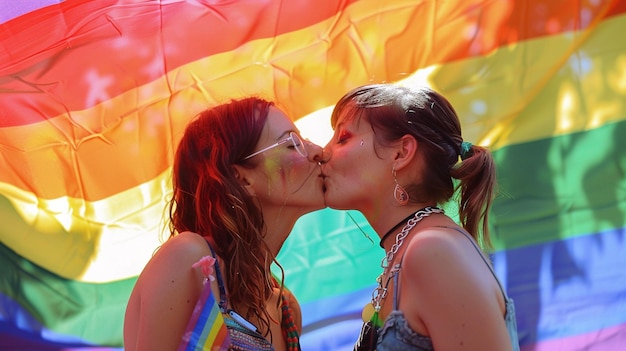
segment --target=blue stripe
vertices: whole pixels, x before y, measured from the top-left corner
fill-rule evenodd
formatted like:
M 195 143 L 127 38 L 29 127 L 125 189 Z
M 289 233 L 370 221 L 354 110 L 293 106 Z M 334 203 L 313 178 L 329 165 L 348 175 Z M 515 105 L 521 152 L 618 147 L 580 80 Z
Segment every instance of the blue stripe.
M 517 315 L 520 344 L 532 344 L 539 341 L 562 338 L 587 333 L 626 323 L 626 227 L 560 241 L 555 241 L 499 252 L 494 255 L 494 263 L 499 276 L 502 277 L 509 295 L 515 300 Z
M 200 298 L 205 301 L 195 326 L 189 343 L 186 350 L 195 350 L 196 346 L 200 345 L 204 345 L 211 329 L 214 327 L 216 317 L 220 311 L 208 281 L 207 284 Z
M 597 331 L 626 323 L 626 227 L 560 241 L 546 242 L 540 244 L 493 253 L 494 269 L 505 287 L 509 296 L 515 300 L 520 345 L 530 345 L 543 341 L 569 337 Z M 344 295 L 326 298 L 302 304 L 304 333 L 302 339 L 303 349 L 320 350 L 330 348 L 329 340 L 333 339 L 332 350 L 350 350 L 361 327 L 360 311 L 371 297 L 373 286 Z
M 9 297 L 0 292 L 0 350 L 58 350 L 62 348 L 67 349 L 86 347 L 93 347 L 94 345 L 76 336 L 57 333 L 45 327 L 17 302 Z M 102 350 L 106 349 L 102 346 Z

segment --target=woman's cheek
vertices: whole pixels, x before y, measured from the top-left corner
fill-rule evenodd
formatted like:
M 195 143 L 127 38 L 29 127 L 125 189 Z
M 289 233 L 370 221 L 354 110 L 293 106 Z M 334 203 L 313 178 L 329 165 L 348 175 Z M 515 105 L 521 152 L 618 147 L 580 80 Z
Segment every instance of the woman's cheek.
M 275 158 L 266 158 L 265 160 L 265 164 L 264 166 L 269 175 L 279 171 L 282 168 L 280 160 L 279 160 Z

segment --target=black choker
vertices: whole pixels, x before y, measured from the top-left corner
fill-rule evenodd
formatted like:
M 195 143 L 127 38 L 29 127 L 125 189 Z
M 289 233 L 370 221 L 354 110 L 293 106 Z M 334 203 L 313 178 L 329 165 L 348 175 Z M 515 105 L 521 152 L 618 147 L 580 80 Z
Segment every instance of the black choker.
M 380 247 L 384 249 L 383 243 L 394 231 L 397 227 L 404 223 L 405 223 L 418 212 L 425 210 L 425 209 L 431 207 L 429 206 L 424 208 L 423 208 L 411 214 L 399 222 L 390 229 L 381 239 L 379 243 Z

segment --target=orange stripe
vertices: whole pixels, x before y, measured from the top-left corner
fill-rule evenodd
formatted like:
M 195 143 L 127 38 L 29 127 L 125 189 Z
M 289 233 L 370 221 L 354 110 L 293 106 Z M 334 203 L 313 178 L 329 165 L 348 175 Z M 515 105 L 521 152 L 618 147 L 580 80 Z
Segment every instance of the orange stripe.
M 224 345 L 227 339 L 228 335 L 228 331 L 223 321 L 222 322 L 217 334 L 213 343 L 213 345 L 218 345 L 225 346 L 227 345 Z
M 394 76 L 426 66 L 486 54 L 499 47 L 538 37 L 583 29 L 606 18 L 626 12 L 626 2 L 614 0 L 595 6 L 572 0 L 566 3 L 542 0 L 503 2 L 487 0 L 436 2 L 395 1 L 382 3 L 377 0 L 335 3 L 328 1 L 243 1 L 202 8 L 192 2 L 161 3 L 107 0 L 95 2 L 69 1 L 19 17 L 0 26 L 0 76 L 5 78 L 0 86 L 0 127 L 35 123 L 72 111 L 86 109 L 156 80 L 166 72 L 204 57 L 234 50 L 244 44 L 258 39 L 275 37 L 328 20 L 325 27 L 317 33 L 318 45 L 324 43 L 330 47 L 337 46 L 336 42 L 355 40 L 382 32 L 396 31 L 394 36 L 382 43 L 387 54 L 388 67 L 380 67 L 381 63 L 368 54 L 368 47 L 353 47 L 352 51 L 363 49 L 366 79 Z M 391 14 L 405 12 L 409 19 L 407 23 L 387 21 Z M 317 43 L 293 43 L 289 46 L 295 51 Z M 342 74 L 332 68 L 337 62 L 328 61 L 330 74 Z M 349 27 L 335 25 L 341 22 L 351 23 Z M 392 69 L 387 72 L 377 72 L 376 65 L 381 69 Z M 298 72 L 283 72 L 292 75 L 298 80 Z M 313 59 L 329 60 L 330 56 Z

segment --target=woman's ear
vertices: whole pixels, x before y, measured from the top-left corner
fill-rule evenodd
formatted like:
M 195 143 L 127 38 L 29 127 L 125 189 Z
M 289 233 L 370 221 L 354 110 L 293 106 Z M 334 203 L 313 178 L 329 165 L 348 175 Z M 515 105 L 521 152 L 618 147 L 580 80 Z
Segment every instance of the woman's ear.
M 411 163 L 415 157 L 416 151 L 417 153 L 418 143 L 414 136 L 406 134 L 400 138 L 396 151 L 394 166 L 395 164 L 395 170 L 399 170 L 403 168 L 407 165 Z
M 253 177 L 250 176 L 251 169 L 246 168 L 239 165 L 233 165 L 235 176 L 238 181 L 246 190 L 250 196 L 256 196 L 256 193 L 252 185 L 253 181 Z

